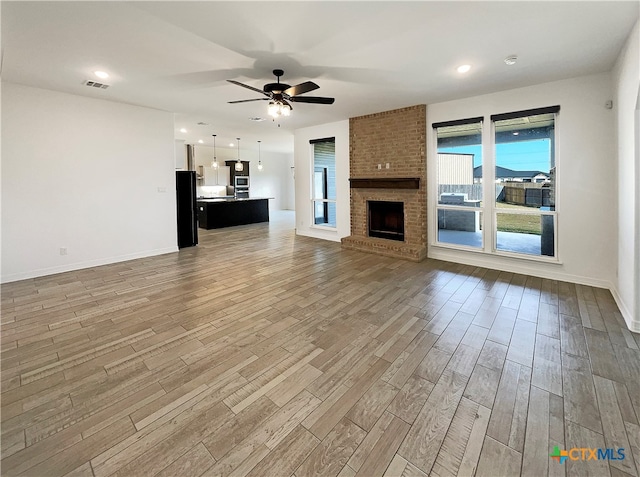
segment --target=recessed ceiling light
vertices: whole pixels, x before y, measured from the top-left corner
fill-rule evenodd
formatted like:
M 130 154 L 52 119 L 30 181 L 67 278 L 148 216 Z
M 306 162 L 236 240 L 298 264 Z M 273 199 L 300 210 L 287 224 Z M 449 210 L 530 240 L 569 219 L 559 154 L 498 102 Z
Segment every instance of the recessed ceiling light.
M 458 72 L 461 73 L 466 73 L 471 70 L 471 65 L 466 64 L 464 65 L 460 65 L 457 69 Z
M 513 55 L 509 56 L 504 59 L 504 63 L 507 65 L 513 65 L 517 62 L 517 58 L 518 59 L 516 55 Z
M 234 143 L 229 143 L 229 147 L 234 147 Z
M 180 131 L 182 133 L 187 133 L 187 130 L 185 128 L 181 128 Z
M 109 74 L 103 71 L 95 71 L 94 74 L 98 77 L 102 79 L 105 79 L 109 77 Z
M 197 141 L 199 142 L 198 143 L 202 144 L 205 142 L 201 139 Z

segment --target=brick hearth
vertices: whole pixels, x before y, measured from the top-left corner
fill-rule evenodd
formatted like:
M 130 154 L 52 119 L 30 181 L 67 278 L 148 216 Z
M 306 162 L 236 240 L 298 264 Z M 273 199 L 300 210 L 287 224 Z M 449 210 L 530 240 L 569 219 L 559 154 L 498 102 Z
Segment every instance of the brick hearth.
M 426 105 L 419 105 L 350 119 L 350 179 L 360 184 L 359 188 L 351 188 L 351 235 L 342 239 L 342 247 L 417 261 L 423 260 L 427 254 L 426 226 Z M 379 238 L 368 237 L 367 214 L 367 204 L 369 200 L 394 201 L 404 202 L 405 226 L 405 238 L 403 242 Z M 371 187 L 362 187 L 362 182 L 353 179 L 384 179 L 386 178 L 404 179 L 411 178 L 420 178 L 419 187 L 415 189 L 398 188 L 390 181 L 387 188 L 375 188 L 375 181 L 370 182 Z M 390 163 L 390 168 L 386 169 L 385 164 Z M 382 169 L 377 168 L 378 164 L 382 164 Z

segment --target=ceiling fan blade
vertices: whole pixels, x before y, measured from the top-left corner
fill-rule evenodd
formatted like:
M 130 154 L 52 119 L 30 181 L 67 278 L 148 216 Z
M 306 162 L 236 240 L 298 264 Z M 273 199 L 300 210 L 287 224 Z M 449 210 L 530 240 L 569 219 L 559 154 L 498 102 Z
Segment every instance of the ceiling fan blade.
M 320 87 L 312 81 L 308 81 L 291 87 L 282 92 L 290 96 L 294 96 L 298 95 L 318 89 Z
M 229 101 L 228 104 L 231 104 L 249 102 L 256 101 L 269 100 L 269 98 L 254 98 L 256 99 L 237 100 L 233 101 Z
M 301 97 L 296 96 L 289 99 L 294 102 L 306 103 L 323 104 L 333 104 L 336 98 L 321 97 L 299 96 Z
M 234 80 L 226 80 L 229 82 L 236 85 L 243 87 L 262 94 L 266 95 L 267 94 L 263 91 L 257 88 L 244 84 Z

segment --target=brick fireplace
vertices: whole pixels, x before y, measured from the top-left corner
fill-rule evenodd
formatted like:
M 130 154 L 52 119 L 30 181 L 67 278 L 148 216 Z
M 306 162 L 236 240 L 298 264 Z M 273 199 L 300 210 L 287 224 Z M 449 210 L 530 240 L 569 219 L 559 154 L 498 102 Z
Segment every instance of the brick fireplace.
M 350 139 L 351 235 L 342 239 L 342 246 L 346 248 L 416 261 L 424 260 L 427 252 L 426 200 L 426 104 L 363 116 L 350 118 Z M 393 234 L 370 234 L 370 210 L 368 205 L 373 202 L 401 203 L 403 213 L 403 236 L 401 241 Z

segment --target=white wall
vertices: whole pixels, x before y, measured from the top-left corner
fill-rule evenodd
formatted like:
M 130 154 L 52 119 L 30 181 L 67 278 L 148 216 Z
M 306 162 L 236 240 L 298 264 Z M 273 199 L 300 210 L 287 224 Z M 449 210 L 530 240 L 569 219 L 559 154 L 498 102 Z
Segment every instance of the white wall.
M 173 114 L 155 110 L 2 82 L 2 282 L 11 281 L 169 252 L 177 250 L 175 190 Z M 60 248 L 67 248 L 67 255 L 60 255 Z
M 242 161 L 250 161 L 250 196 L 255 197 L 270 197 L 269 206 L 271 210 L 291 209 L 292 200 L 290 198 L 293 192 L 293 180 L 290 170 L 290 166 L 293 154 L 283 154 L 261 150 L 260 157 L 263 167 L 262 171 L 258 171 L 258 155 L 257 142 L 246 147 L 241 142 L 240 156 Z M 213 159 L 213 146 L 195 145 L 195 166 L 210 166 Z M 224 165 L 227 160 L 237 160 L 238 153 L 237 149 L 216 147 L 216 157 L 219 164 Z
M 617 129 L 617 133 L 618 229 L 617 245 L 618 251 L 618 275 L 615 281 L 614 294 L 622 313 L 631 329 L 640 332 L 640 198 L 640 154 L 638 143 L 640 123 L 638 119 L 638 100 L 640 96 L 640 68 L 639 64 L 640 50 L 639 21 L 632 31 L 617 61 L 613 71 L 613 80 L 615 92 L 614 101 Z
M 350 235 L 350 206 L 349 171 L 349 121 L 345 120 L 313 127 L 299 129 L 295 131 L 294 148 L 296 232 L 299 235 L 314 237 L 338 242 L 343 237 Z M 337 180 L 336 189 L 336 204 L 337 224 L 336 229 L 329 229 L 319 226 L 314 226 L 311 198 L 311 180 L 312 148 L 309 141 L 320 138 L 335 137 L 336 173 Z
M 288 210 L 295 210 L 296 201 L 295 188 L 295 168 L 294 153 L 292 152 L 291 154 L 287 154 L 287 169 L 286 173 L 287 177 L 284 182 L 285 182 L 287 193 L 287 200 L 283 204 L 283 209 Z
M 613 98 L 610 74 L 604 73 L 437 104 L 428 105 L 427 116 L 429 203 L 431 212 L 436 199 L 432 193 L 436 190 L 435 171 L 436 146 L 431 128 L 432 123 L 480 116 L 484 116 L 488 126 L 490 114 L 503 113 L 540 107 L 560 105 L 561 109 L 556 123 L 557 171 L 558 240 L 560 264 L 541 263 L 523 259 L 495 256 L 473 252 L 452 251 L 435 245 L 435 214 L 429 213 L 429 257 L 442 259 L 602 287 L 611 288 L 615 280 L 617 258 L 616 233 L 617 182 L 615 152 L 614 111 L 605 108 L 606 101 Z
M 175 170 L 186 170 L 187 168 L 185 141 L 181 139 L 176 139 L 174 142 L 175 148 L 174 152 L 175 156 Z

